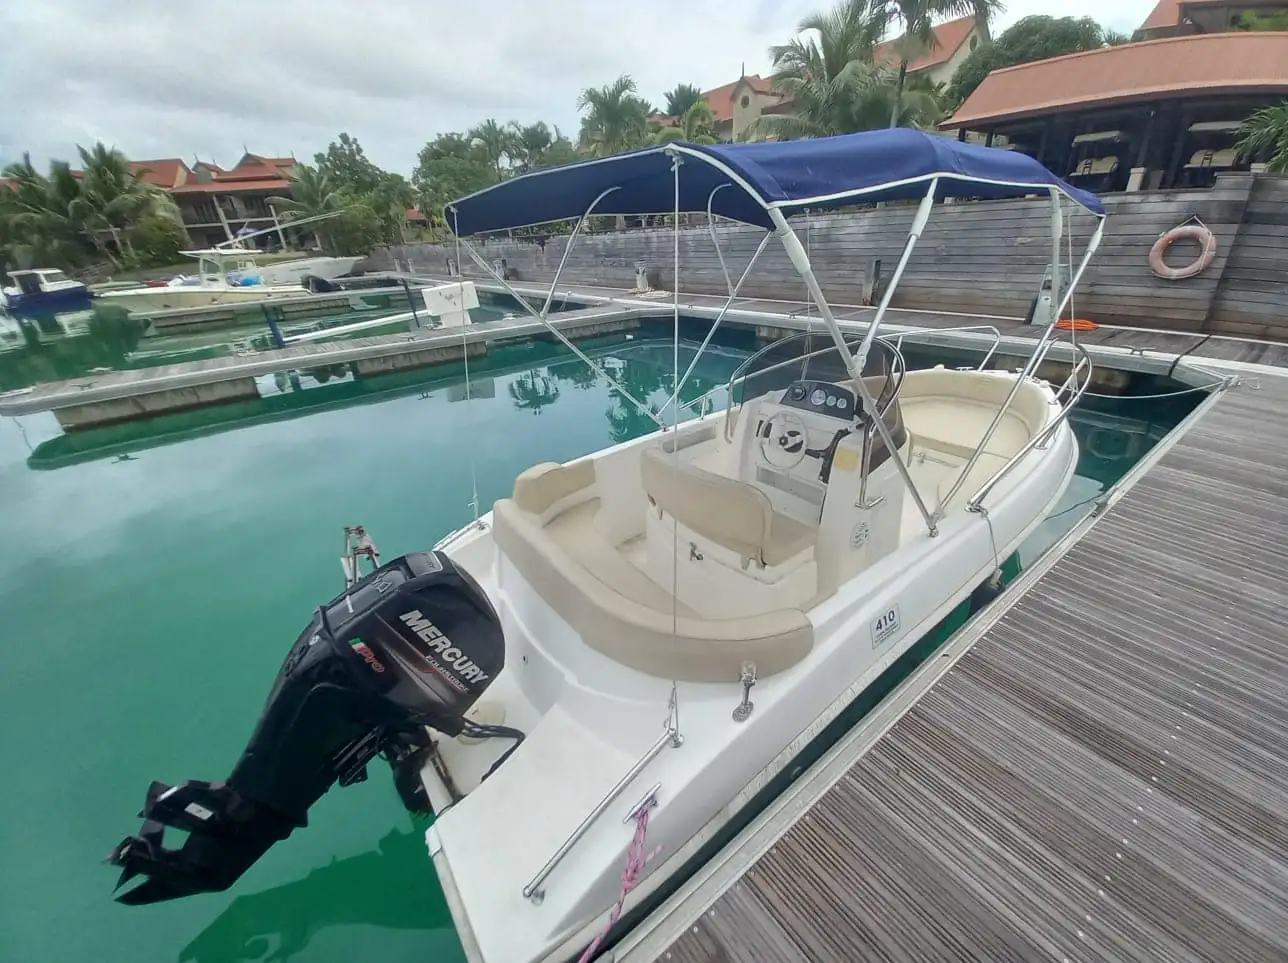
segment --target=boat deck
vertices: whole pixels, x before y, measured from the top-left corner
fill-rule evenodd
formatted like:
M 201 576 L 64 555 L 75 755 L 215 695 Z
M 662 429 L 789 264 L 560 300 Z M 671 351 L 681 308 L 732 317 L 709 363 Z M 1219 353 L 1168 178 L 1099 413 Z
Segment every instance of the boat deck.
M 614 959 L 679 963 L 860 960 L 1255 961 L 1288 960 L 1288 494 L 1288 379 L 1274 377 L 1226 390 L 1196 410 L 1171 446 L 1141 463 L 1098 518 L 1091 518 L 904 684 L 616 949 Z

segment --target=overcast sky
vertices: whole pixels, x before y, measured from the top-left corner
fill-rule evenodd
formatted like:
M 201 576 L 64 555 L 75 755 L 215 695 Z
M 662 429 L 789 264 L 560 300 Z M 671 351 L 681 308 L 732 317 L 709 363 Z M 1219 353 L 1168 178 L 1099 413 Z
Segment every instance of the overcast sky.
M 419 147 L 436 133 L 465 128 L 487 117 L 525 122 L 543 119 L 575 136 L 578 90 L 629 72 L 654 104 L 679 81 L 710 88 L 736 79 L 744 62 L 748 73 L 769 73 L 768 46 L 788 39 L 802 15 L 829 5 L 830 0 L 241 0 L 199 4 L 185 0 L 12 0 L 0 4 L 0 165 L 17 159 L 28 149 L 37 163 L 74 156 L 74 145 L 102 140 L 136 159 L 181 156 L 234 164 L 243 150 L 309 159 L 343 129 L 359 139 L 375 162 L 409 174 Z M 1145 20 L 1154 0 L 1081 0 L 1075 12 L 1127 32 Z M 1034 13 L 1070 14 L 1066 0 L 1012 0 L 997 29 Z

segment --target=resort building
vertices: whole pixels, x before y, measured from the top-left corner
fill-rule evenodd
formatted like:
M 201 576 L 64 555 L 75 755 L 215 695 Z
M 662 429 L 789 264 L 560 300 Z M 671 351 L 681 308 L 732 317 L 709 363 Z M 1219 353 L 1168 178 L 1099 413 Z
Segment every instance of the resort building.
M 1288 98 L 1288 32 L 1253 31 L 1237 28 L 1248 8 L 1288 10 L 1288 2 L 1258 5 L 1248 0 L 1162 1 L 1136 34 L 1152 39 L 994 70 L 940 128 L 960 136 L 1023 151 L 1078 186 L 1101 192 L 1212 185 L 1219 172 L 1256 169 L 1255 159 L 1240 159 L 1234 149 L 1240 125 L 1252 112 Z
M 765 115 L 788 114 L 792 111 L 790 98 L 774 89 L 771 80 L 758 75 L 746 75 L 745 71 L 737 81 L 703 92 L 702 96 L 710 108 L 715 120 L 715 136 L 724 142 L 742 140 L 756 120 Z M 909 64 L 908 71 L 911 76 L 925 75 L 934 84 L 947 83 L 968 54 L 988 39 L 987 28 L 971 16 L 949 21 L 934 28 L 935 42 L 923 48 Z M 900 38 L 880 44 L 876 50 L 876 60 L 897 68 Z M 674 123 L 675 119 L 659 115 L 652 120 L 664 124 Z
M 269 228 L 276 228 L 275 232 L 250 238 L 248 242 L 262 248 L 287 246 L 288 239 L 269 201 L 273 197 L 290 196 L 290 174 L 297 163 L 294 158 L 275 158 L 246 153 L 233 168 L 226 170 L 214 164 L 198 161 L 191 167 L 178 157 L 133 162 L 131 167 L 147 181 L 169 192 L 175 201 L 192 244 L 199 247 L 209 246 Z

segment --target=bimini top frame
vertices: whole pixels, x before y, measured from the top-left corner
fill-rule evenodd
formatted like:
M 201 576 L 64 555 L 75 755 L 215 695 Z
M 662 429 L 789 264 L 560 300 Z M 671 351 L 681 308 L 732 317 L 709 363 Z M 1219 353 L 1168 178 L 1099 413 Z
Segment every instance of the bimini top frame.
M 1053 264 L 1060 264 L 1064 198 L 1098 218 L 1098 223 L 1068 290 L 1061 295 L 1057 269 L 1051 299 L 1058 305 L 1041 339 L 962 474 L 963 479 L 986 447 L 1024 379 L 1032 375 L 1046 351 L 1061 314 L 1103 236 L 1104 209 L 1099 197 L 1069 185 L 1027 155 L 964 143 L 908 129 L 894 129 L 791 142 L 707 145 L 677 142 L 523 175 L 450 203 L 444 215 L 460 242 L 473 235 L 578 218 L 543 309 L 527 308 L 570 349 L 662 425 L 656 414 L 642 405 L 550 325 L 546 315 L 571 245 L 589 215 L 674 214 L 678 262 L 678 214 L 704 213 L 758 226 L 777 235 L 819 310 L 820 318 L 846 365 L 869 422 L 891 452 L 896 447 L 860 372 L 936 199 L 949 197 L 991 199 L 1041 194 L 1050 196 Z M 800 211 L 904 199 L 920 199 L 904 249 L 861 345 L 852 354 L 788 217 Z M 932 537 L 947 500 L 931 511 L 918 491 L 905 465 L 894 459 Z M 526 306 L 527 302 L 466 242 L 470 259 Z M 761 243 L 704 342 L 704 348 L 764 247 Z M 678 372 L 670 404 L 677 406 L 683 382 Z M 678 290 L 672 300 L 678 328 Z

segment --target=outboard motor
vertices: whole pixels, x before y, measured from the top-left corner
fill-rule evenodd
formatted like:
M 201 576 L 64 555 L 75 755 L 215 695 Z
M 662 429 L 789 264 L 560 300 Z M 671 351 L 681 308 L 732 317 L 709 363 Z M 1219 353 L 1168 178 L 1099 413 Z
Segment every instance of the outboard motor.
M 504 649 L 501 623 L 486 596 L 469 574 L 439 551 L 406 555 L 374 570 L 318 611 L 286 656 L 253 735 L 230 776 L 222 782 L 187 781 L 173 787 L 154 781 L 146 794 L 141 834 L 123 839 L 107 860 L 123 869 L 117 887 L 139 874 L 148 879 L 116 897 L 131 906 L 228 888 L 273 844 L 307 823 L 308 808 L 336 782 L 343 786 L 366 779 L 366 763 L 382 753 L 395 769 L 404 803 L 414 810 L 428 811 L 418 772 L 431 745 L 426 726 L 445 734 L 523 739 L 518 730 L 473 724 L 464 715 L 504 667 Z M 167 826 L 189 833 L 181 848 L 166 849 L 163 838 Z

